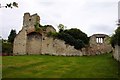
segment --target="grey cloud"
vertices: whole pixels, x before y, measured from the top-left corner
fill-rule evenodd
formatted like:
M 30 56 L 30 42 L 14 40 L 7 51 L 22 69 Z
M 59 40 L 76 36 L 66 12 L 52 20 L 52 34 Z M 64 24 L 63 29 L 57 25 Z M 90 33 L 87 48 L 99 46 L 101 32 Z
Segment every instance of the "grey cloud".
M 51 6 L 55 4 L 54 2 L 46 1 L 41 1 L 37 4 L 41 5 L 50 7 L 48 6 Z
M 32 14 L 37 13 L 40 15 L 41 19 L 41 24 L 50 24 L 57 28 L 57 25 L 61 23 L 65 25 L 69 28 L 75 27 L 80 29 L 87 33 L 89 35 L 96 32 L 100 32 L 100 31 L 108 33 L 108 34 L 113 32 L 115 22 L 113 22 L 117 20 L 117 1 L 113 0 L 76 0 L 21 0 L 23 1 L 18 1 L 19 5 L 20 4 L 18 9 L 6 9 L 2 10 L 2 13 L 0 13 L 1 14 L 0 17 L 2 16 L 3 17 L 2 24 L 0 23 L 3 27 L 2 33 L 3 31 L 3 37 L 6 38 L 7 38 L 8 35 L 11 29 L 16 29 L 18 33 L 18 31 L 22 28 L 22 21 L 23 15 L 25 12 L 29 12 Z M 5 23 L 8 22 L 7 24 Z M 12 20 L 13 18 L 13 22 Z M 7 15 L 9 16 L 6 16 Z
M 107 33 L 108 35 L 113 33 L 111 32 L 113 31 L 115 30 L 113 30 L 115 26 L 106 25 L 102 24 L 99 25 L 92 25 L 91 28 L 91 32 L 97 32 L 95 33 L 99 32 L 98 33 L 102 32 L 103 33 Z

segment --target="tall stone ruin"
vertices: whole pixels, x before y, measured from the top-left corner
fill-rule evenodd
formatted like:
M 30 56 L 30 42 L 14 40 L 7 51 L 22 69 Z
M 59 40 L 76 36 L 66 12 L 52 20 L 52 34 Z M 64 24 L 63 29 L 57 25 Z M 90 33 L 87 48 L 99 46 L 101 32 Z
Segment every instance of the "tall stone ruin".
M 15 38 L 14 40 L 13 53 L 15 55 L 23 55 L 38 54 L 43 54 L 58 55 L 81 55 L 81 52 L 78 50 L 74 49 L 74 47 L 69 45 L 65 44 L 65 42 L 61 40 L 55 39 L 51 37 L 47 37 L 47 33 L 52 32 L 56 32 L 56 30 L 51 26 L 46 27 L 46 29 L 42 29 L 42 28 L 41 26 L 40 30 L 41 29 L 39 32 L 36 32 L 35 27 L 36 23 L 40 23 L 40 18 L 37 14 L 31 15 L 29 13 L 25 13 L 23 19 L 23 26 L 21 31 L 19 31 L 19 32 Z
M 49 37 L 48 38 L 47 33 L 52 32 L 56 32 L 56 30 L 51 26 L 47 26 L 44 30 L 41 26 L 39 32 L 36 32 L 35 24 L 36 26 L 36 24 L 40 24 L 40 17 L 36 14 L 30 15 L 29 13 L 25 13 L 23 17 L 23 26 L 22 28 L 17 35 L 14 40 L 13 50 L 13 54 L 16 55 L 23 55 L 38 54 L 42 54 L 57 55 L 70 56 L 74 56 L 91 55 L 101 54 L 103 53 L 110 52 L 112 49 L 109 43 L 108 44 L 109 38 L 110 37 L 104 34 L 95 34 L 90 37 L 90 45 L 88 47 L 84 48 L 81 50 L 75 50 L 77 49 L 73 48 L 75 47 L 68 44 L 65 44 L 65 41 L 57 39 L 51 38 L 53 37 Z

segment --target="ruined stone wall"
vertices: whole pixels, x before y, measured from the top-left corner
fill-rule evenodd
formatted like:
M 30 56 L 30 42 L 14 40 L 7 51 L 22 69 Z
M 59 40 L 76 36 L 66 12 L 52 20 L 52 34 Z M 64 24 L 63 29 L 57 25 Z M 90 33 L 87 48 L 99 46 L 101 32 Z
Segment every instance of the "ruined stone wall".
M 53 47 L 53 38 L 51 38 L 45 37 L 43 41 L 42 42 L 42 54 L 50 54 L 55 53 L 55 51 Z
M 96 42 L 96 37 L 95 36 L 91 36 L 90 39 L 89 44 L 90 42 L 90 46 L 98 44 Z
M 26 50 L 27 52 L 25 53 L 30 54 L 41 54 L 42 44 L 42 35 L 40 33 L 36 33 L 35 32 L 27 34 L 27 39 Z
M 96 55 L 108 53 L 112 51 L 112 47 L 109 45 L 93 45 L 95 46 L 90 46 L 86 48 L 86 54 L 84 55 Z
M 120 61 L 120 46 L 116 45 L 115 44 L 115 48 L 113 53 L 113 57 L 118 61 Z
M 26 45 L 27 41 L 26 43 L 27 35 L 27 33 L 25 29 L 22 29 L 19 33 L 15 38 L 14 40 L 13 51 L 14 55 L 22 55 L 26 54 Z
M 46 37 L 44 41 L 43 39 L 42 46 L 42 54 L 46 54 L 55 55 L 70 56 L 82 56 L 82 52 L 79 50 L 74 49 L 74 46 L 71 46 L 67 44 L 65 44 L 65 42 L 61 40 L 55 39 L 50 37 Z
M 105 53 L 110 52 L 112 49 L 111 45 L 109 43 L 109 37 L 107 35 L 103 34 L 95 34 L 90 37 L 90 45 L 86 47 L 81 49 L 82 50 L 77 50 L 73 47 L 75 46 L 70 46 L 69 44 L 65 44 L 65 41 L 57 39 L 55 39 L 51 37 L 47 37 L 47 33 L 50 32 L 56 32 L 56 30 L 50 25 L 46 26 L 45 28 L 41 27 L 39 32 L 36 32 L 34 24 L 35 25 L 36 23 L 40 23 L 40 18 L 37 14 L 31 15 L 29 13 L 25 13 L 23 19 L 23 26 L 21 31 L 19 32 L 14 41 L 14 46 L 13 51 L 14 55 L 18 55 L 35 54 L 44 54 L 55 55 L 72 56 L 76 56 L 89 55 L 93 55 Z M 96 38 L 100 38 L 101 42 L 99 43 L 96 42 Z
M 86 55 L 94 55 L 99 54 L 108 53 L 112 51 L 113 50 L 111 45 L 110 42 L 110 37 L 104 34 L 95 34 L 91 36 L 90 39 L 90 46 L 88 46 L 86 52 L 87 50 Z M 99 40 L 97 40 L 98 37 Z
M 52 27 L 47 27 L 46 29 L 46 33 L 51 32 L 56 32 L 56 30 Z

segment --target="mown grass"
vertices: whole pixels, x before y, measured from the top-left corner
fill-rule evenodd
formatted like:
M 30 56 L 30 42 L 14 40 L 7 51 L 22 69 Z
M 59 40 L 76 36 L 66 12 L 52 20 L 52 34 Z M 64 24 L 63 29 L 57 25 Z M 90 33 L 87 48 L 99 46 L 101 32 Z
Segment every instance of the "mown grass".
M 2 77 L 2 56 L 0 56 L 0 80 Z
M 5 78 L 117 78 L 118 76 L 118 63 L 112 58 L 112 54 L 103 54 L 105 55 L 91 56 L 76 57 L 72 57 L 54 56 L 42 55 L 36 56 L 38 55 L 26 56 L 6 56 L 2 57 L 3 64 L 2 77 Z

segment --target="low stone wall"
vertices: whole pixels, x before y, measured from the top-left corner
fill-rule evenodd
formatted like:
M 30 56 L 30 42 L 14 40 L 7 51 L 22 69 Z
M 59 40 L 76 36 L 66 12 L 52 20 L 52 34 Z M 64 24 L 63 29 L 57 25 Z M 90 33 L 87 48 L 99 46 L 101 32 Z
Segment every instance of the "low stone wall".
M 120 46 L 116 45 L 115 44 L 115 48 L 113 53 L 113 57 L 118 61 L 120 61 Z
M 111 46 L 112 45 L 99 44 L 100 45 L 96 45 L 88 46 L 85 51 L 86 51 L 86 54 L 84 55 L 96 55 L 108 53 L 112 51 L 113 50 Z
M 97 55 L 110 52 L 111 50 L 112 52 L 112 48 L 111 45 L 105 44 L 97 44 L 91 45 L 81 49 L 82 50 L 77 50 L 74 48 L 75 47 L 68 44 L 65 44 L 65 41 L 59 39 L 55 39 L 51 37 L 44 37 L 44 39 L 40 38 L 38 41 L 38 39 L 34 39 L 38 36 L 36 35 L 35 38 L 31 39 L 30 41 L 26 39 L 30 36 L 27 36 L 25 31 L 23 31 L 19 34 L 20 35 L 16 37 L 14 43 L 15 41 L 14 46 L 14 50 L 13 48 L 14 55 L 19 55 L 34 54 L 42 54 L 57 55 L 62 56 L 60 55 L 65 56 L 79 56 L 88 55 L 86 56 L 93 55 Z M 116 54 L 115 55 L 116 57 Z
M 83 55 L 81 51 L 79 50 L 74 49 L 74 46 L 71 46 L 67 44 L 66 45 L 64 41 L 57 39 L 55 39 L 48 37 L 47 36 L 45 40 L 43 40 L 42 45 L 42 54 L 56 55 L 62 56 L 60 55 L 65 56 L 82 56 Z

